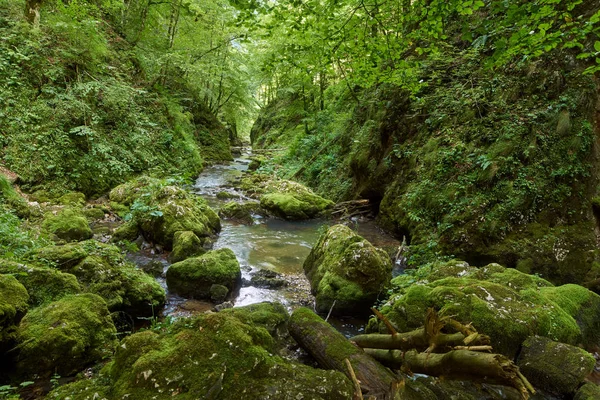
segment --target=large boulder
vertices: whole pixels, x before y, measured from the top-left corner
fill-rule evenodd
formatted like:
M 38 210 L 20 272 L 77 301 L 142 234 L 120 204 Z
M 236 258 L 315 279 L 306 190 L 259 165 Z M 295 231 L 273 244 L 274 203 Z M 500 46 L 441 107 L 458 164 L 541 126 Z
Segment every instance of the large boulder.
M 544 336 L 556 341 L 574 345 L 593 345 L 600 337 L 600 296 L 578 285 L 567 285 L 556 287 L 546 280 L 495 264 L 480 268 L 470 267 L 466 262 L 452 261 L 423 267 L 410 274 L 400 276 L 392 280 L 394 291 L 388 301 L 380 310 L 402 332 L 422 327 L 428 307 L 433 307 L 441 313 L 464 323 L 471 323 L 480 332 L 490 336 L 494 350 L 510 357 L 515 356 L 526 337 L 537 335 Z M 368 330 L 385 332 L 386 328 L 374 319 L 370 322 Z
M 288 220 L 303 220 L 317 217 L 333 206 L 333 202 L 315 194 L 308 187 L 292 181 L 280 180 L 282 181 L 272 181 L 266 187 L 266 193 L 260 199 L 260 206 L 272 215 Z
M 61 271 L 76 276 L 85 291 L 100 295 L 106 302 L 111 311 L 123 311 L 136 316 L 152 316 L 156 309 L 165 303 L 165 291 L 156 280 L 139 269 L 125 259 L 118 247 L 104 244 L 93 240 L 83 242 L 67 244 L 62 246 L 54 246 L 38 249 L 35 254 L 40 261 L 45 261 L 53 264 Z
M 232 221 L 247 225 L 251 225 L 255 222 L 252 216 L 252 213 L 257 211 L 259 204 L 250 202 L 242 204 L 234 201 L 231 201 L 222 206 L 218 213 L 221 218 L 232 220 Z
M 29 295 L 29 304 L 36 306 L 52 301 L 57 300 L 66 295 L 79 293 L 83 290 L 74 275 L 62 272 L 53 268 L 34 266 L 24 264 L 4 259 L 0 259 L 0 274 L 9 274 L 15 277 L 26 289 Z
M 353 385 L 341 372 L 316 369 L 287 360 L 277 355 L 277 343 L 267 330 L 258 324 L 250 324 L 245 321 L 253 322 L 252 311 L 239 320 L 240 311 L 205 314 L 192 319 L 180 320 L 164 332 L 158 333 L 151 331 L 136 333 L 124 339 L 116 352 L 114 360 L 103 372 L 104 376 L 96 380 L 64 386 L 51 393 L 47 398 L 92 398 L 96 392 L 107 398 L 136 400 L 149 399 L 165 400 L 175 398 L 186 400 L 198 399 L 203 394 L 206 399 L 278 399 L 348 400 L 352 398 Z
M 24 376 L 38 375 L 47 377 L 54 373 L 64 376 L 69 376 L 112 355 L 116 344 L 116 331 L 106 304 L 103 299 L 96 295 L 88 293 L 84 294 L 66 296 L 61 299 L 30 311 L 23 319 L 19 328 L 20 351 L 17 361 L 17 371 Z
M 8 275 L 0 275 L 0 355 L 4 353 L 5 347 L 11 343 L 15 338 L 16 330 L 19 323 L 27 311 L 28 307 L 29 296 L 24 286 L 17 281 L 15 277 Z
M 211 251 L 199 257 L 189 258 L 185 260 L 171 265 L 166 274 L 169 290 L 184 296 L 200 299 L 211 299 L 210 289 L 212 285 L 221 285 L 225 287 L 230 291 L 239 283 L 241 276 L 240 266 L 234 253 L 230 249 L 225 248 Z
M 64 208 L 55 215 L 51 214 L 46 217 L 42 225 L 49 232 L 54 235 L 57 239 L 69 242 L 86 240 L 91 238 L 93 234 L 86 217 L 78 210 L 70 208 Z
M 382 250 L 376 247 L 344 225 L 335 225 L 320 237 L 303 264 L 304 271 L 310 282 L 312 291 L 316 298 L 316 310 L 323 313 L 329 311 L 335 301 L 332 313 L 340 315 L 352 315 L 369 313 L 371 307 L 378 297 L 382 296 L 392 277 L 392 265 L 390 257 Z
M 139 178 L 117 187 L 111 191 L 110 196 L 113 206 L 117 205 L 128 206 L 130 211 L 127 218 L 140 229 L 146 238 L 154 242 L 162 245 L 168 250 L 172 249 L 174 236 L 177 231 L 190 231 L 200 238 L 212 236 L 221 229 L 220 220 L 218 216 L 201 197 L 189 193 L 178 187 L 165 184 L 160 181 L 150 178 Z
M 544 388 L 545 391 L 559 395 L 573 394 L 583 381 L 594 369 L 596 361 L 591 354 L 580 348 L 562 343 L 555 342 L 545 337 L 533 336 L 524 341 L 517 363 L 521 371 L 535 387 Z
M 173 249 L 169 257 L 170 262 L 173 263 L 179 262 L 191 257 L 198 256 L 203 254 L 207 251 L 203 247 L 203 242 L 193 231 L 181 231 L 175 233 L 173 241 Z

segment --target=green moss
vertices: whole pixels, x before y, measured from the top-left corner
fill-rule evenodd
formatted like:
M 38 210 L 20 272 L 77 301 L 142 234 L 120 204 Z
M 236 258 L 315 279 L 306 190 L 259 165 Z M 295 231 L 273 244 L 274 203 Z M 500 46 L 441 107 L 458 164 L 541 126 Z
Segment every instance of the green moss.
M 54 269 L 27 265 L 8 260 L 0 259 L 0 274 L 9 274 L 15 277 L 26 288 L 29 295 L 29 301 L 31 305 L 36 306 L 52 301 L 57 300 L 66 295 L 71 294 L 75 294 L 81 292 L 81 288 L 75 276 L 71 274 L 61 272 Z
M 248 166 L 248 170 L 251 171 L 255 171 L 261 167 L 267 160 L 268 159 L 264 156 L 262 155 L 258 155 L 251 158 L 251 161 Z
M 403 332 L 422 326 L 428 308 L 433 307 L 445 315 L 452 315 L 456 319 L 465 323 L 471 322 L 478 331 L 490 336 L 495 350 L 513 357 L 523 340 L 532 335 L 541 335 L 564 343 L 589 345 L 597 341 L 598 322 L 597 312 L 599 296 L 582 287 L 575 285 L 553 287 L 548 281 L 494 264 L 481 268 L 475 268 L 454 261 L 447 264 L 440 263 L 424 268 L 425 272 L 416 274 L 410 278 L 394 279 L 394 293 L 381 311 Z
M 259 206 L 257 203 L 247 203 L 241 204 L 234 201 L 231 201 L 222 206 L 219 211 L 219 216 L 226 219 L 230 219 L 243 224 L 251 225 L 255 222 L 251 214 L 252 212 L 256 212 Z
M 90 239 L 93 235 L 92 231 L 87 220 L 80 211 L 69 208 L 65 208 L 54 215 L 50 215 L 46 217 L 43 223 L 44 229 L 53 234 L 58 238 L 69 242 Z
M 56 201 L 60 204 L 67 206 L 81 207 L 86 204 L 86 199 L 85 194 L 78 192 L 68 192 L 57 199 Z
M 60 300 L 35 309 L 28 313 L 22 322 L 19 328 L 20 352 L 18 358 L 17 371 L 23 375 L 30 375 L 49 376 L 54 373 L 64 376 L 68 376 L 88 366 L 111 356 L 116 344 L 116 331 L 105 303 L 99 296 L 92 294 L 83 294 L 65 296 Z
M 225 191 L 221 191 L 216 194 L 216 197 L 221 200 L 235 199 L 239 198 L 239 195 Z
M 109 195 L 110 201 L 127 206 L 132 205 L 135 200 L 146 193 L 149 186 L 155 186 L 160 184 L 160 180 L 146 176 L 141 176 L 134 179 L 130 180 L 112 189 Z
M 196 298 L 210 298 L 210 289 L 213 284 L 223 285 L 232 291 L 239 281 L 241 276 L 240 267 L 235 255 L 230 249 L 224 248 L 219 250 L 210 251 L 200 257 L 190 258 L 185 260 L 171 265 L 167 271 L 167 282 L 169 289 L 179 294 L 186 296 L 192 296 Z
M 229 290 L 228 288 L 222 285 L 218 284 L 212 284 L 209 290 L 210 299 L 214 302 L 218 304 L 224 302 L 227 297 Z
M 335 300 L 336 302 L 333 312 L 340 314 L 351 313 L 369 313 L 369 308 L 387 287 L 391 279 L 392 264 L 388 255 L 382 250 L 375 247 L 344 225 L 335 225 L 320 237 L 303 264 L 303 268 L 311 284 L 312 291 L 316 296 L 316 307 L 319 312 L 328 312 Z
M 29 296 L 25 287 L 12 276 L 8 275 L 0 275 L 0 355 L 5 349 L 3 348 L 15 338 L 16 327 L 27 311 Z
M 10 209 L 14 210 L 19 217 L 24 218 L 29 217 L 31 212 L 25 199 L 18 194 L 6 177 L 2 174 L 0 174 L 0 203 L 5 203 Z
M 175 263 L 191 257 L 198 256 L 203 254 L 207 251 L 203 247 L 203 242 L 198 238 L 194 232 L 190 231 L 179 231 L 174 234 L 173 245 L 173 250 L 169 256 L 170 262 Z
M 287 323 L 289 319 L 289 315 L 285 307 L 280 303 L 263 302 L 241 307 L 237 307 L 223 310 L 221 313 L 234 316 L 242 322 L 251 326 L 259 326 L 266 329 L 273 338 L 276 338 L 282 334 L 282 332 L 287 330 Z
M 261 207 L 278 217 L 291 220 L 300 220 L 314 218 L 333 206 L 333 202 L 315 194 L 309 189 L 302 185 L 295 182 L 282 180 L 268 182 L 265 190 L 267 194 L 261 196 Z
M 115 242 L 127 240 L 128 241 L 134 241 L 138 238 L 139 234 L 139 229 L 136 222 L 128 221 L 116 228 L 112 235 L 112 241 Z
M 104 244 L 91 240 L 88 241 L 40 249 L 36 254 L 39 259 L 46 260 L 55 264 L 61 271 L 75 275 L 85 291 L 97 294 L 104 298 L 111 311 L 121 310 L 130 313 L 134 316 L 145 316 L 152 315 L 156 308 L 165 303 L 165 293 L 156 280 L 125 260 L 118 247 Z
M 221 312 L 216 314 L 205 314 L 193 319 L 183 320 L 173 325 L 169 331 L 164 333 L 141 332 L 126 338 L 117 350 L 110 372 L 112 398 L 120 398 L 127 393 L 130 400 L 138 400 L 150 398 L 167 399 L 174 397 L 185 399 L 196 399 L 199 393 L 212 393 L 220 398 L 240 398 L 255 399 L 270 393 L 276 398 L 287 398 L 299 396 L 312 399 L 347 399 L 351 397 L 352 387 L 349 381 L 339 372 L 317 370 L 303 365 L 292 363 L 272 354 L 274 340 L 264 328 L 246 324 L 230 313 Z
M 572 400 L 595 400 L 600 398 L 600 386 L 593 383 L 586 383 L 577 391 L 575 396 Z
M 85 208 L 82 210 L 82 214 L 89 220 L 100 220 L 104 219 L 105 215 L 105 211 L 101 208 L 94 207 L 90 208 Z

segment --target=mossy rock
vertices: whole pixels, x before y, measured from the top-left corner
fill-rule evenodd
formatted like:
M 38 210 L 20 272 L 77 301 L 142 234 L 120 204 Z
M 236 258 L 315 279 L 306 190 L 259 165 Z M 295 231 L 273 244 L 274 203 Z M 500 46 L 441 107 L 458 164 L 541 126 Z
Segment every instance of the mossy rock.
M 12 275 L 0 275 L 0 355 L 5 351 L 7 346 L 15 339 L 16 329 L 19 323 L 28 310 L 29 295 L 25 287 Z
M 555 342 L 545 337 L 534 336 L 528 338 L 523 344 L 517 363 L 524 376 L 536 387 L 542 388 L 546 391 L 556 394 L 563 395 L 573 394 L 584 380 L 594 369 L 596 362 L 595 358 L 589 353 L 582 349 L 562 343 Z
M 93 234 L 88 222 L 84 215 L 80 211 L 66 207 L 55 215 L 50 215 L 46 217 L 42 225 L 47 231 L 55 235 L 59 239 L 69 242 L 86 240 L 91 238 Z
M 36 375 L 46 377 L 56 373 L 62 376 L 69 376 L 92 364 L 99 362 L 111 356 L 116 346 L 116 331 L 106 304 L 103 299 L 96 295 L 88 293 L 84 294 L 66 296 L 61 299 L 30 311 L 23 319 L 19 328 L 20 351 L 17 362 L 17 372 L 23 376 Z
M 262 155 L 256 155 L 258 156 L 251 157 L 250 162 L 248 166 L 248 170 L 251 171 L 255 171 L 261 167 L 268 159 L 264 156 Z
M 113 202 L 128 206 L 132 205 L 135 200 L 144 194 L 148 192 L 148 187 L 160 185 L 160 180 L 146 176 L 141 176 L 123 184 L 119 185 L 111 190 L 109 196 L 110 201 Z
M 289 315 L 286 309 L 281 303 L 273 302 L 263 302 L 241 307 L 237 307 L 224 310 L 220 313 L 228 314 L 251 326 L 258 326 L 266 329 L 273 338 L 277 340 L 288 334 L 287 329 L 287 324 L 289 320 Z
M 217 199 L 223 200 L 236 199 L 240 197 L 239 195 L 229 192 L 225 191 L 221 191 L 216 194 Z
M 86 198 L 85 194 L 78 192 L 68 192 L 57 199 L 56 202 L 63 205 L 67 206 L 82 207 L 86 202 Z
M 33 266 L 27 265 L 12 261 L 0 259 L 0 274 L 9 274 L 15 277 L 26 289 L 29 295 L 29 303 L 34 306 L 38 306 L 51 301 L 57 300 L 66 295 L 80 293 L 82 289 L 74 275 L 62 272 L 52 268 Z
M 296 182 L 285 180 L 268 180 L 264 181 L 261 177 L 257 182 L 259 189 L 251 189 L 263 194 L 260 199 L 260 206 L 269 213 L 278 217 L 289 220 L 303 220 L 317 217 L 333 206 L 333 202 L 315 194 L 307 187 Z
M 219 304 L 224 302 L 229 292 L 229 289 L 225 286 L 218 284 L 212 284 L 209 290 L 210 298 L 214 303 Z
M 201 299 L 210 299 L 210 289 L 212 285 L 216 284 L 225 286 L 230 291 L 234 289 L 239 282 L 241 277 L 241 272 L 239 264 L 235 255 L 230 249 L 225 248 L 211 251 L 199 257 L 189 258 L 185 260 L 171 265 L 167 271 L 167 284 L 170 290 L 181 295 Z
M 573 400 L 595 400 L 600 399 L 600 386 L 593 383 L 586 383 L 578 390 Z
M 101 208 L 95 207 L 91 207 L 93 208 L 83 208 L 82 213 L 87 219 L 92 221 L 101 220 L 105 218 L 105 211 Z
M 134 241 L 138 238 L 139 234 L 139 229 L 136 223 L 132 221 L 128 221 L 116 228 L 112 235 L 111 242 L 125 241 Z
M 219 212 L 219 216 L 225 219 L 232 220 L 236 222 L 248 225 L 252 225 L 254 222 L 252 215 L 253 212 L 256 212 L 260 205 L 256 203 L 247 203 L 241 204 L 235 201 L 231 201 L 222 206 Z
M 203 243 L 193 231 L 179 231 L 174 234 L 173 245 L 173 249 L 169 257 L 170 262 L 174 263 L 185 260 L 185 259 L 204 254 L 206 251 L 203 247 Z
M 556 341 L 574 345 L 591 345 L 598 342 L 600 325 L 600 315 L 597 311 L 600 304 L 600 296 L 577 285 L 554 286 L 546 280 L 495 264 L 480 268 L 474 268 L 463 262 L 452 261 L 447 263 L 437 263 L 421 268 L 411 275 L 402 275 L 392 280 L 394 291 L 387 303 L 379 310 L 403 332 L 423 326 L 428 307 L 433 307 L 443 315 L 450 315 L 464 323 L 471 323 L 479 332 L 490 336 L 494 350 L 511 357 L 517 353 L 522 342 L 528 337 L 534 335 L 544 336 Z M 373 320 L 368 329 L 386 331 L 384 326 Z
M 390 257 L 382 250 L 375 247 L 366 240 L 344 225 L 336 225 L 331 227 L 320 237 L 303 264 L 303 268 L 310 282 L 312 291 L 316 298 L 317 311 L 323 313 L 330 310 L 334 302 L 333 313 L 340 315 L 352 315 L 370 313 L 370 308 L 379 296 L 386 290 L 392 277 L 392 265 Z
M 2 203 L 6 204 L 9 208 L 14 210 L 17 216 L 22 218 L 26 218 L 31 215 L 31 211 L 27 202 L 14 188 L 11 182 L 7 178 L 4 174 L 0 174 L 0 204 Z
M 234 399 L 257 399 L 262 398 L 277 399 L 348 400 L 352 398 L 353 388 L 351 383 L 342 373 L 335 371 L 326 371 L 291 362 L 273 354 L 275 341 L 264 328 L 247 324 L 229 313 L 221 312 L 179 321 L 162 334 L 149 331 L 137 333 L 125 338 L 117 350 L 113 363 L 106 369 L 105 384 L 106 390 L 98 389 L 109 398 L 122 398 L 126 395 L 129 400 L 170 399 L 174 397 L 185 400 L 198 399 L 199 394 L 206 394 L 207 398 Z M 81 384 L 75 384 L 59 389 L 62 395 L 75 397 L 75 393 L 87 393 Z
M 85 291 L 97 294 L 104 298 L 111 311 L 123 311 L 136 316 L 149 316 L 165 302 L 165 291 L 155 279 L 137 268 L 125 259 L 118 247 L 104 244 L 93 240 L 41 249 L 36 252 L 37 257 L 54 263 L 59 270 L 75 275 Z

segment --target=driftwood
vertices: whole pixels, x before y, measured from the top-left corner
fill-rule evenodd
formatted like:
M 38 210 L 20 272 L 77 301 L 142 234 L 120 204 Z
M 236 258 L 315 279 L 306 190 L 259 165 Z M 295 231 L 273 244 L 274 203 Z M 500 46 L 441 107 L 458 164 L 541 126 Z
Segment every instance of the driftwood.
M 502 355 L 477 352 L 465 350 L 457 350 L 442 354 L 435 354 L 419 353 L 415 350 L 404 352 L 399 350 L 365 349 L 365 352 L 384 364 L 394 368 L 408 369 L 412 372 L 435 376 L 442 376 L 447 378 L 500 384 L 514 387 L 520 391 L 524 398 L 528 398 L 528 391 L 534 393 L 533 387 L 529 383 L 521 374 L 518 367 L 510 360 Z
M 331 216 L 341 219 L 348 219 L 357 216 L 362 215 L 366 215 L 372 212 L 372 206 L 367 198 L 360 200 L 354 200 L 342 202 L 336 204 L 331 212 Z
M 348 341 L 345 337 L 312 311 L 306 308 L 300 308 L 293 312 L 289 322 L 289 332 L 302 348 L 304 348 L 324 368 L 337 370 L 343 372 L 350 380 L 359 382 L 362 393 L 367 398 L 374 395 L 377 399 L 393 399 L 392 389 L 393 385 L 398 379 L 391 371 L 368 355 L 364 351 Z M 351 365 L 354 377 L 350 371 L 347 362 Z
M 423 352 L 431 346 L 429 337 L 427 335 L 424 327 L 410 332 L 393 334 L 365 334 L 356 336 L 350 339 L 362 348 L 385 349 L 410 350 L 415 349 Z M 465 335 L 461 333 L 455 333 L 451 334 L 438 334 L 435 340 L 437 350 L 450 350 L 457 346 L 465 346 Z M 485 335 L 480 335 L 477 339 L 469 344 L 476 346 L 485 346 L 489 345 L 490 341 L 489 337 Z

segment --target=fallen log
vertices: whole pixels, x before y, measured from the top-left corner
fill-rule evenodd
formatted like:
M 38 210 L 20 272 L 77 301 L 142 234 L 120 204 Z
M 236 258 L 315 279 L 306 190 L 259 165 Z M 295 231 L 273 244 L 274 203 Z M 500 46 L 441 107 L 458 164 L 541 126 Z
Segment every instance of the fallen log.
M 312 311 L 306 308 L 300 308 L 292 313 L 288 325 L 290 334 L 296 341 L 303 348 L 324 368 L 337 370 L 346 374 L 350 380 L 359 382 L 361 390 L 366 398 L 374 396 L 378 399 L 394 399 L 392 389 L 398 380 L 397 376 L 388 369 L 368 355 L 361 349 L 349 342 L 345 337 Z M 353 377 L 346 360 L 350 363 L 355 376 Z
M 361 334 L 349 339 L 362 348 L 385 349 L 408 350 L 415 349 L 419 351 L 424 351 L 431 346 L 430 342 L 431 338 L 427 335 L 425 328 L 421 328 L 405 333 L 387 334 Z M 436 350 L 441 351 L 448 350 L 456 346 L 464 346 L 466 337 L 463 333 L 446 334 L 440 333 L 433 338 L 436 346 Z M 490 344 L 490 337 L 481 334 L 475 339 L 468 343 L 473 346 L 484 346 Z
M 533 388 L 520 372 L 518 367 L 509 359 L 499 354 L 493 354 L 462 350 L 456 350 L 442 354 L 420 353 L 415 350 L 405 352 L 398 350 L 364 349 L 365 353 L 370 355 L 377 360 L 392 368 L 409 370 L 414 373 L 419 373 L 434 376 L 442 376 L 447 378 L 500 384 L 514 387 L 521 392 L 523 399 L 529 398 L 529 392 L 535 393 Z

